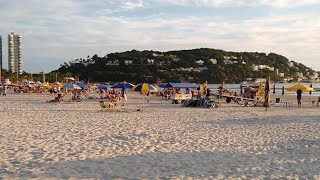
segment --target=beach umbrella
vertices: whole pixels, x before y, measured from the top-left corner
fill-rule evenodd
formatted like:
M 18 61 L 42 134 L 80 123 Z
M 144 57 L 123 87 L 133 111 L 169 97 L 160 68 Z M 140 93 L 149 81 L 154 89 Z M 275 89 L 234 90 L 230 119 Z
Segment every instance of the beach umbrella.
M 88 89 L 88 87 L 84 84 L 82 82 L 78 82 L 75 84 L 79 86 L 83 89 Z
M 282 96 L 284 96 L 284 93 L 285 89 L 283 85 L 282 90 Z
M 49 89 L 53 87 L 52 86 L 48 84 L 42 84 L 42 87 L 47 88 L 45 89 Z
M 125 81 L 124 82 L 118 83 L 112 86 L 111 87 L 111 88 L 115 88 L 128 89 L 132 89 L 134 86 L 134 84 L 129 83 Z
M 276 88 L 274 83 L 273 88 L 273 94 L 277 93 L 276 92 Z
M 138 92 L 146 93 L 153 92 L 157 92 L 158 90 L 153 86 L 147 83 L 142 83 L 140 84 L 139 84 L 133 87 L 132 90 Z M 144 102 L 144 95 L 143 97 L 143 104 Z
M 311 87 L 306 86 L 299 83 L 300 84 L 297 84 L 286 89 L 286 90 L 291 91 L 296 91 L 300 90 L 304 92 L 309 92 L 313 90 L 313 88 Z
M 266 112 L 268 107 L 269 109 L 270 105 L 270 77 L 268 77 L 265 83 L 265 92 L 264 99 L 265 99 L 264 101 L 264 105 L 266 109 Z
M 157 88 L 154 87 L 154 86 L 147 83 L 142 83 L 140 84 L 139 84 L 133 87 L 132 89 L 133 91 L 147 93 L 152 92 L 156 92 L 158 91 Z
M 75 84 L 71 83 L 68 84 L 64 86 L 63 85 L 63 89 L 68 89 L 73 90 L 77 89 L 79 90 L 83 89 L 79 86 Z
M 35 83 L 36 86 L 42 86 L 42 83 L 38 81 L 38 82 Z
M 98 87 L 99 90 L 103 89 L 104 90 L 112 90 L 112 88 L 108 85 L 102 85 Z

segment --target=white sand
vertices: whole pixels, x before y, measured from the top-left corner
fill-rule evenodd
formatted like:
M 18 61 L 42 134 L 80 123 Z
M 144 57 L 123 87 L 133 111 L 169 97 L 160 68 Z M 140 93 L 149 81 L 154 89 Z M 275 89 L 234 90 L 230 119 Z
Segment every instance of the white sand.
M 215 109 L 186 108 L 152 97 L 150 103 L 141 104 L 142 98 L 138 95 L 129 95 L 129 102 L 125 107 L 127 112 L 100 112 L 98 100 L 87 100 L 80 102 L 46 103 L 45 99 L 53 98 L 47 95 L 16 95 L 10 94 L 6 97 L 0 97 L 0 179 L 27 179 L 31 178 L 42 179 L 66 179 L 70 178 L 81 179 L 155 179 L 159 178 L 198 179 L 223 179 L 236 178 L 253 179 L 303 178 L 316 179 L 320 177 L 320 107 L 313 107 L 305 101 L 303 108 L 294 108 L 273 107 L 266 113 L 263 108 L 251 107 L 242 107 L 233 103 L 229 104 L 221 103 L 222 107 Z M 143 108 L 142 112 L 133 111 L 138 108 Z

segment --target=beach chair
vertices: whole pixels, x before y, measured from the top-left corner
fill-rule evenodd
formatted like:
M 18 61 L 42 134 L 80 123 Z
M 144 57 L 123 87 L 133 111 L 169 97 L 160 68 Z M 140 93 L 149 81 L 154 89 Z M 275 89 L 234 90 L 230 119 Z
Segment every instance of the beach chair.
M 275 101 L 274 105 L 280 107 L 282 102 L 281 99 L 282 98 L 276 98 Z
M 99 101 L 100 106 L 102 111 L 114 111 L 115 109 L 115 104 L 114 103 L 110 103 L 106 105 L 107 104 L 103 101 Z

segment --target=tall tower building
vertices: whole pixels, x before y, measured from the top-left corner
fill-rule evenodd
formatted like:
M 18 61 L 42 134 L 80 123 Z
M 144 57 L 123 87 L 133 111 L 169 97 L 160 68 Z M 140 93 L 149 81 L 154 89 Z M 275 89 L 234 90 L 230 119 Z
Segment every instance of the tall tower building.
M 8 36 L 8 68 L 12 73 L 16 73 L 17 72 L 20 74 L 22 74 L 22 47 L 21 40 L 22 36 L 13 32 L 11 32 Z
M 3 68 L 3 65 L 2 62 L 4 62 L 2 61 L 2 36 L 0 35 L 0 73 L 1 73 L 1 70 Z M 0 83 L 2 82 L 0 81 Z M 1 78 L 1 77 L 0 77 Z M 1 79 L 0 79 L 1 80 Z

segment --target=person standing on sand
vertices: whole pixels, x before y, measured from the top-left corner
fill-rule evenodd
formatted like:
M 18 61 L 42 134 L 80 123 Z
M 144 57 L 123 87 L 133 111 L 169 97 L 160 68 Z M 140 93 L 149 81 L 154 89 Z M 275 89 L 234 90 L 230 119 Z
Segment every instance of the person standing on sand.
M 7 92 L 7 86 L 4 86 L 3 92 L 3 96 L 6 96 Z
M 297 90 L 297 95 L 298 107 L 301 107 L 301 102 L 302 94 L 302 90 L 298 89 L 300 90 Z

